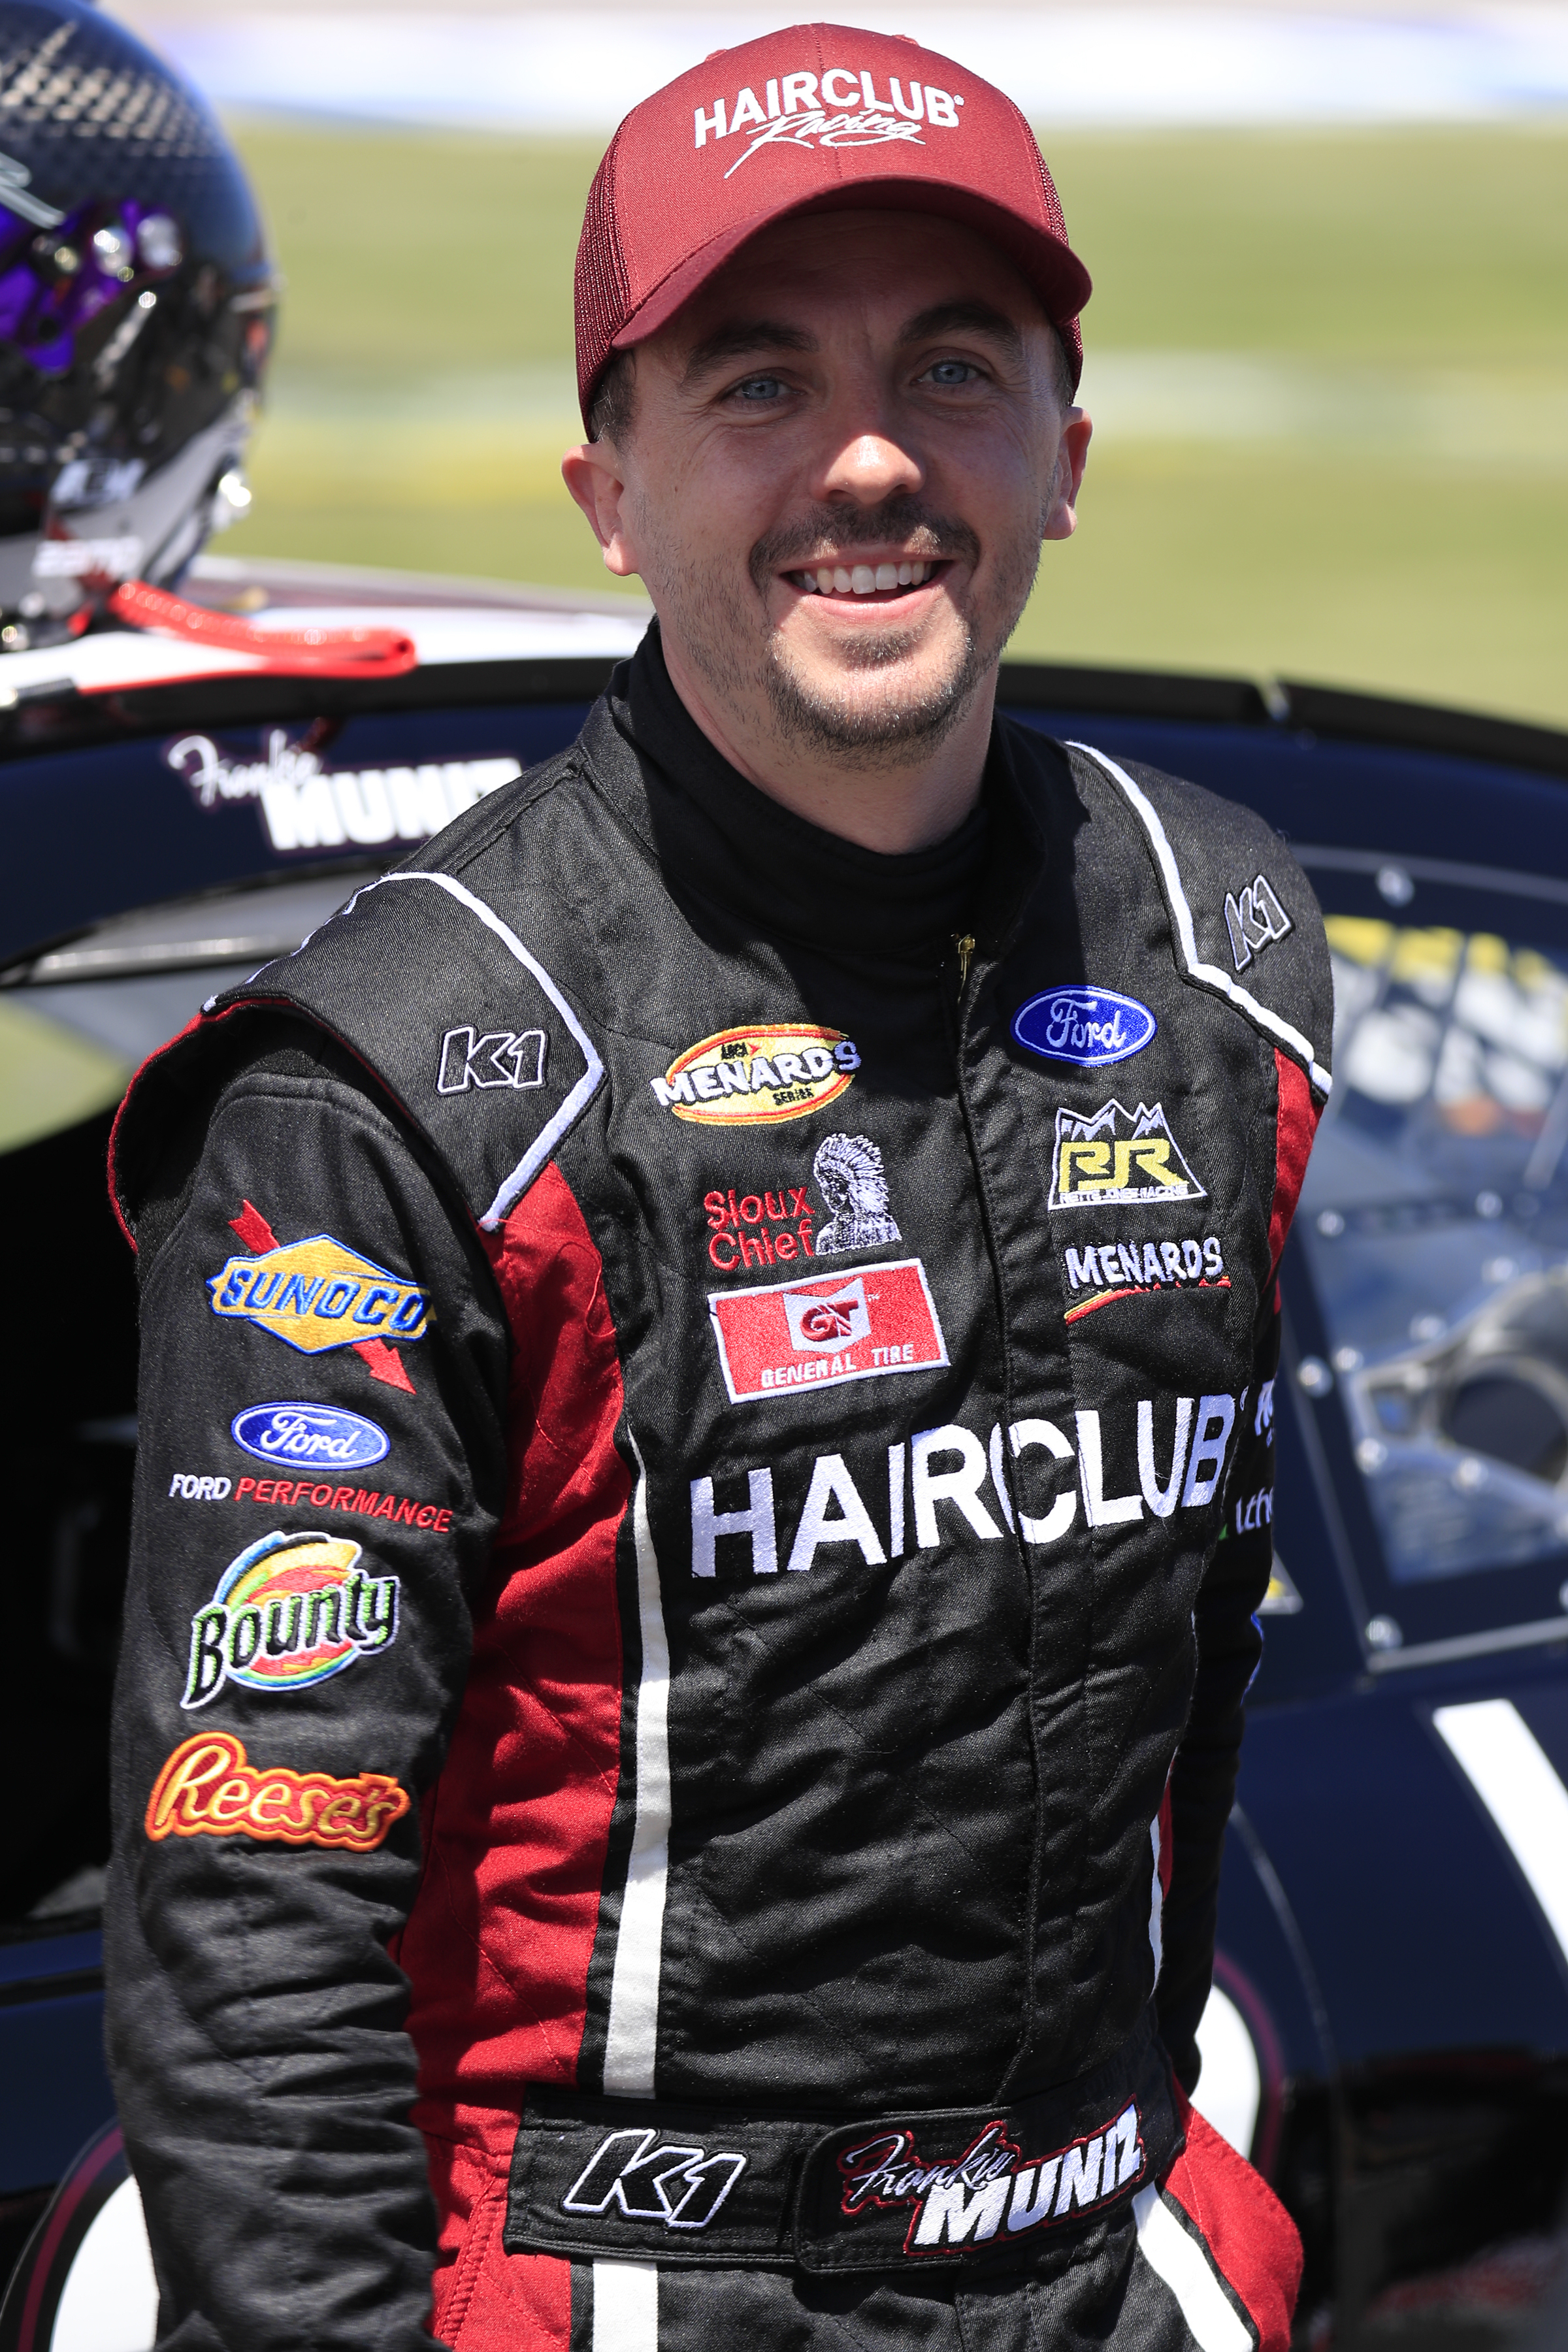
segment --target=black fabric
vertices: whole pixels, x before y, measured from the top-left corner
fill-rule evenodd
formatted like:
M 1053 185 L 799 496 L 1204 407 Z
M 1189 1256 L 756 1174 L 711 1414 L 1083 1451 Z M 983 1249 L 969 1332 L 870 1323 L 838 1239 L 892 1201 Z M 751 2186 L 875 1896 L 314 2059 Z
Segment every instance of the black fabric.
M 544 1417 L 550 1457 L 624 1495 L 604 1597 L 623 1659 L 607 1729 L 566 1657 L 575 1742 L 607 1796 L 582 2020 L 552 2011 L 537 2063 L 582 2095 L 763 2113 L 860 2116 L 1014 2106 L 1113 2064 L 1156 2009 L 1186 2084 L 1212 1959 L 1214 1895 L 1269 1547 L 1231 1507 L 1270 1482 L 1280 1036 L 1293 1087 L 1327 1059 L 1327 955 L 1307 881 L 1258 819 L 1145 771 L 1131 791 L 1094 760 L 998 720 L 961 898 L 931 858 L 872 862 L 764 803 L 671 719 L 651 647 L 564 755 L 478 808 L 243 992 L 145 1072 L 121 1123 L 116 1181 L 143 1249 L 143 1439 L 115 1755 L 117 1842 L 108 1911 L 110 2058 L 164 2291 L 161 2342 L 409 2351 L 423 2340 L 433 2236 L 423 2146 L 408 2117 L 419 2042 L 421 2122 L 436 2152 L 513 2128 L 530 2084 L 450 2071 L 451 2020 L 502 1982 L 522 2042 L 541 2004 L 512 1916 L 445 1825 L 521 1801 L 496 1756 L 463 1745 L 474 1609 L 518 1608 L 517 1673 L 532 1672 L 527 1580 L 584 1545 L 592 1519 L 576 1487 L 497 1566 L 489 1549 L 551 1368 L 581 1337 L 558 1303 L 583 1265 L 622 1395 Z M 192 1710 L 194 1628 L 226 1564 L 268 1530 L 353 1537 L 370 1578 L 399 1580 L 396 1640 L 286 1696 L 230 1678 Z M 150 1792 L 193 1725 L 244 1744 L 255 1769 L 382 1776 L 407 1805 L 353 1851 L 146 1819 Z M 375 1423 L 393 1443 L 377 1482 L 448 1522 L 377 1517 L 306 1485 L 241 1499 L 233 1415 L 289 1396 Z M 1103 1066 L 1047 1060 L 1017 1042 L 1014 1020 L 1046 992 L 1089 986 L 1146 1009 L 1139 1053 Z M 1250 949 L 1244 998 L 1184 946 L 1176 892 L 1207 958 L 1231 937 L 1223 904 L 1263 874 L 1293 928 Z M 257 1304 L 321 1234 L 339 1252 L 304 1353 Z M 659 1932 L 627 1891 L 661 1805 Z M 582 1787 L 549 1826 L 551 1851 L 583 1868 Z M 1168 1784 L 1175 1825 L 1169 1899 L 1155 1900 L 1156 1826 Z M 537 1272 L 502 1302 L 490 1265 L 516 1244 Z M 645 1785 L 646 1673 L 658 1681 L 662 1743 Z M 807 2342 L 781 2303 L 757 2347 Z M 486 1046 L 538 1029 L 543 1060 Z M 245 1803 L 304 1804 L 278 1780 Z
M 897 961 L 938 965 L 949 957 L 955 935 L 967 930 L 986 858 L 990 829 L 985 793 L 953 832 L 931 847 L 896 856 L 866 849 L 806 822 L 748 782 L 717 752 L 685 709 L 669 678 L 656 621 L 630 662 L 619 667 L 609 689 L 608 707 L 618 732 L 637 755 L 637 779 L 647 804 L 648 828 L 664 872 L 773 933 L 819 948 L 843 948 L 852 936 L 859 952 Z
M 1184 2144 L 1164 2054 L 1149 2017 L 1110 2063 L 1063 2088 L 998 2106 L 857 2117 L 746 2116 L 732 2110 L 633 2100 L 586 2100 L 569 2091 L 531 2093 L 513 2151 L 505 2238 L 508 2251 L 584 2253 L 688 2266 L 793 2266 L 821 2274 L 963 2266 L 982 2269 L 1034 2263 L 1048 2242 L 1082 2238 L 1166 2171 Z

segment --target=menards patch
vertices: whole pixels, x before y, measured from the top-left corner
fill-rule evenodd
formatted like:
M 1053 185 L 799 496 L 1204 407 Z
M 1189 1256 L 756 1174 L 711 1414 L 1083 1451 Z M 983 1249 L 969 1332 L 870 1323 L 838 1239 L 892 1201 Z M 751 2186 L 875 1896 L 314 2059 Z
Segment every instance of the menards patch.
M 849 1087 L 861 1060 L 854 1043 L 836 1030 L 805 1024 L 770 1024 L 752 1028 L 728 1028 L 689 1048 L 671 1064 L 665 1076 L 650 1082 L 658 1102 L 679 1118 L 714 1124 L 757 1125 L 786 1121 L 834 1102 Z

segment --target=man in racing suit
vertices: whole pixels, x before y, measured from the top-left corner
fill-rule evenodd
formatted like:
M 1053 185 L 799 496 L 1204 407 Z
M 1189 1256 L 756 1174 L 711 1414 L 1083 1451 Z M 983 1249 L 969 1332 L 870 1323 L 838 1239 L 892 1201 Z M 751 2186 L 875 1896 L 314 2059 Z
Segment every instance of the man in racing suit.
M 119 1121 L 113 1185 L 140 1255 L 144 1339 L 136 1528 L 115 1733 L 117 1842 L 109 1910 L 110 2058 L 160 2279 L 162 2343 L 195 2352 L 350 2347 L 705 2352 L 708 2346 L 1283 2351 L 1300 2256 L 1271 2192 L 1187 2105 L 1210 1975 L 1219 1855 L 1267 1580 L 1278 1265 L 1328 1078 L 1328 959 L 1309 885 L 1267 826 L 1195 788 L 992 717 L 997 661 L 1045 536 L 1066 535 L 1088 430 L 1069 401 L 1086 284 L 1026 127 L 994 90 L 911 43 L 817 26 L 716 58 L 630 117 L 595 185 L 578 277 L 586 444 L 567 470 L 616 569 L 643 571 L 661 617 L 567 751 L 479 806 L 153 1057 Z

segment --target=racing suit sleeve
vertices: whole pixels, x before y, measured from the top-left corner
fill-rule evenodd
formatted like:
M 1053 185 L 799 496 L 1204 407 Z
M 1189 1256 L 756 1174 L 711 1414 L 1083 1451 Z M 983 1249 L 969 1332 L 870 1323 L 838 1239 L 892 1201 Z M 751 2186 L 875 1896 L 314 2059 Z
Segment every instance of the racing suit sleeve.
M 247 1015 L 252 1045 L 243 1065 L 170 1118 L 134 1187 L 142 1331 L 136 1501 L 113 1732 L 114 1850 L 106 1911 L 107 2036 L 116 2097 L 145 2209 L 161 2296 L 159 2345 L 184 2352 L 426 2351 L 436 2223 L 421 2136 L 408 2118 L 416 2084 L 404 1979 L 387 1948 L 413 1904 L 420 1872 L 420 1800 L 437 1776 L 465 1683 L 472 1606 L 502 1504 L 508 1339 L 481 1246 L 418 1142 L 348 1057 L 305 1025 Z
M 1272 1566 L 1271 1509 L 1274 1472 L 1273 1384 L 1279 1356 L 1280 1319 L 1277 1285 L 1270 1283 L 1252 1381 L 1247 1392 L 1227 1486 L 1226 1522 L 1204 1576 L 1194 1613 L 1198 1662 L 1192 1711 L 1171 1775 L 1173 1861 L 1171 1883 L 1163 1911 L 1163 1958 L 1155 1999 L 1163 2039 L 1182 2087 L 1190 2095 L 1199 2080 L 1200 2062 L 1195 2037 L 1211 1987 L 1221 1860 L 1237 1773 L 1246 1696 L 1262 1655 L 1263 1637 L 1256 1615 L 1268 1590 Z

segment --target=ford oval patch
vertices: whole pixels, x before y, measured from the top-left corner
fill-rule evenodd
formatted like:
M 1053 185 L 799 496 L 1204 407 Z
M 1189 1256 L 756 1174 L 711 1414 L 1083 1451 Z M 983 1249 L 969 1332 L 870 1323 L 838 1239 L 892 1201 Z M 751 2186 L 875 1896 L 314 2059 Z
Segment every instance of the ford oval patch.
M 234 1441 L 252 1456 L 266 1462 L 347 1468 L 367 1466 L 383 1459 L 391 1449 L 386 1432 L 370 1419 L 348 1411 L 316 1403 L 275 1402 L 254 1405 L 237 1415 L 230 1425 Z
M 1014 1037 L 1027 1050 L 1042 1057 L 1095 1068 L 1120 1062 L 1142 1052 L 1152 1040 L 1158 1024 L 1148 1007 L 1117 992 L 1083 985 L 1063 985 L 1037 995 L 1018 1009 L 1012 1024 Z

